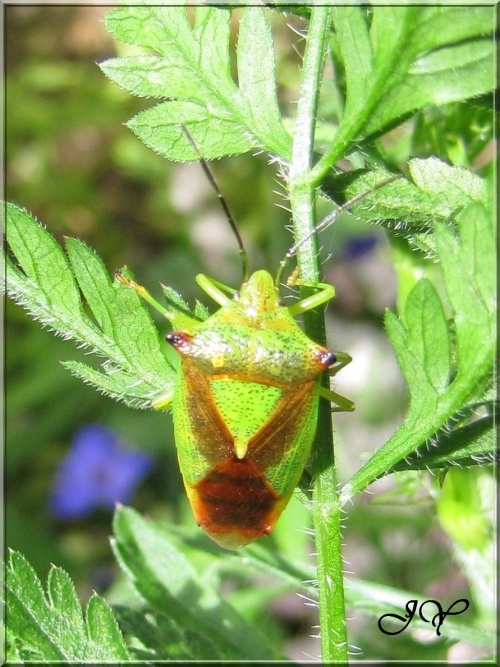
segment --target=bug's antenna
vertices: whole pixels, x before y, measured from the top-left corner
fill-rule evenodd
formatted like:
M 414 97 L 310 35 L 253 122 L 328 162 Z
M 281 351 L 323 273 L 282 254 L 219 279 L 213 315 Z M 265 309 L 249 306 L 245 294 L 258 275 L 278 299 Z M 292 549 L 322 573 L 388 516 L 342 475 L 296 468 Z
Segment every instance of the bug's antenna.
M 326 217 L 312 229 L 301 239 L 289 249 L 279 266 L 276 279 L 277 286 L 281 281 L 286 264 L 291 258 L 295 256 L 299 248 L 310 239 L 313 235 L 322 231 L 332 224 L 344 211 L 348 210 L 368 196 L 374 191 L 386 186 L 396 180 L 402 178 L 402 174 L 396 174 L 382 181 L 375 185 L 370 189 L 366 190 L 350 199 Z
M 248 256 L 236 224 L 227 204 L 206 161 L 202 156 L 190 133 L 185 125 L 181 125 L 183 132 L 196 153 L 202 168 L 208 180 L 215 192 L 219 200 L 223 210 L 226 216 L 232 231 L 236 239 L 242 264 L 243 282 L 247 281 L 249 277 L 249 265 Z

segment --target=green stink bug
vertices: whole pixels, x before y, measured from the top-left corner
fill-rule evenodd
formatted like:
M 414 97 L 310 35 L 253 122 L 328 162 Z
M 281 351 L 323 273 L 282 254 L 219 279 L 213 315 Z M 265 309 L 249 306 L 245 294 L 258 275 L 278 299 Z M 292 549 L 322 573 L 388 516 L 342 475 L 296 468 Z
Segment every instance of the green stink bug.
M 231 297 L 221 285 L 203 275 L 197 276 L 197 281 L 222 307 L 202 323 L 182 316 L 182 327 L 167 334 L 167 340 L 182 357 L 174 394 L 155 407 L 165 407 L 172 401 L 175 437 L 179 462 L 186 489 L 197 523 L 220 545 L 227 548 L 241 547 L 271 531 L 298 483 L 309 455 L 316 428 L 318 401 L 321 396 L 337 404 L 337 409 L 353 409 L 351 402 L 320 386 L 320 375 L 330 367 L 337 370 L 350 360 L 347 355 L 336 355 L 309 339 L 292 316 L 331 299 L 335 290 L 327 285 L 316 295 L 289 307 L 280 305 L 274 280 L 268 272 L 261 270 L 252 274 Z M 175 327 L 177 316 L 162 309 Z M 129 281 L 130 285 L 144 294 L 139 286 Z
M 161 409 L 172 406 L 177 455 L 186 490 L 196 521 L 216 543 L 228 549 L 239 548 L 271 532 L 299 481 L 309 456 L 316 430 L 319 399 L 323 398 L 334 404 L 332 411 L 353 410 L 353 402 L 320 385 L 323 372 L 336 373 L 351 360 L 347 354 L 332 352 L 310 339 L 295 321 L 294 316 L 328 302 L 335 294 L 334 287 L 321 283 L 319 292 L 288 306 L 280 304 L 278 286 L 286 260 L 294 254 L 300 244 L 296 244 L 281 263 L 276 280 L 265 270 L 258 270 L 248 277 L 246 254 L 233 220 L 228 218 L 237 238 L 243 260 L 244 278 L 240 290 L 236 291 L 202 274 L 195 280 L 221 308 L 203 321 L 166 310 L 144 288 L 122 274 L 119 278 L 161 312 L 172 323 L 173 329 L 165 338 L 181 356 L 174 393 L 156 403 L 155 407 Z M 334 218 L 330 216 L 315 229 L 325 228 Z M 209 172 L 208 174 L 227 213 L 227 208 Z M 202 167 L 208 172 L 208 166 L 201 160 Z

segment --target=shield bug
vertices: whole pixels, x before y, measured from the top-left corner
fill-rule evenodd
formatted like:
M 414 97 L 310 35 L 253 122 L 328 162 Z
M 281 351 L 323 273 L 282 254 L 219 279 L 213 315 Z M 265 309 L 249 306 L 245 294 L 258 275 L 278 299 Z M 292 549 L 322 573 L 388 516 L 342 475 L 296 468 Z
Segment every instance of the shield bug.
M 200 156 L 200 161 L 219 197 L 235 234 L 243 261 L 243 283 L 238 291 L 202 274 L 196 277 L 197 283 L 221 308 L 202 322 L 181 313 L 168 311 L 151 296 L 147 290 L 123 274 L 119 278 L 155 307 L 171 322 L 173 329 L 165 338 L 179 354 L 180 362 L 174 393 L 157 402 L 155 408 L 162 409 L 172 406 L 177 455 L 186 490 L 196 521 L 216 543 L 228 549 L 239 548 L 271 532 L 299 481 L 309 456 L 316 429 L 319 399 L 325 399 L 333 404 L 332 411 L 353 410 L 353 402 L 320 385 L 322 373 L 328 371 L 333 375 L 350 361 L 348 354 L 334 353 L 310 339 L 295 321 L 294 316 L 324 304 L 335 295 L 334 287 L 326 284 L 318 285 L 320 291 L 289 306 L 281 304 L 278 287 L 287 259 L 293 256 L 304 239 L 293 247 L 281 263 L 276 280 L 264 269 L 249 275 L 247 257 L 236 226 L 204 160 Z M 315 230 L 326 227 L 334 218 L 329 215 Z

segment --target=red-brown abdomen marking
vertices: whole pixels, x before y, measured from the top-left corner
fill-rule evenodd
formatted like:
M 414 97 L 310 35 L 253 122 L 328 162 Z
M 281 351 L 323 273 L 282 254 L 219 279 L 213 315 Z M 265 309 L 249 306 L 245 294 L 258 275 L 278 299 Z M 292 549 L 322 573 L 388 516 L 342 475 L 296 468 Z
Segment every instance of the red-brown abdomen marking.
M 198 498 L 194 510 L 198 524 L 210 533 L 219 534 L 237 532 L 241 535 L 254 538 L 263 534 L 271 524 L 273 511 L 278 497 L 266 482 L 253 463 L 246 459 L 239 460 L 234 456 L 221 462 L 193 487 Z

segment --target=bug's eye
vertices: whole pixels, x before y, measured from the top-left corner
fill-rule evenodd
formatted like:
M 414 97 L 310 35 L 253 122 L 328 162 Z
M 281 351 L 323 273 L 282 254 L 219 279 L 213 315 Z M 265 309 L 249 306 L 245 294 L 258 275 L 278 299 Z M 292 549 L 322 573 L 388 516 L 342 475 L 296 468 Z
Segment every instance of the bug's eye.
M 280 308 L 281 307 L 285 305 L 284 299 L 280 297 L 277 302 L 277 304 Z
M 190 336 L 184 332 L 180 331 L 173 331 L 168 333 L 165 337 L 166 341 L 173 345 L 176 349 L 183 345 L 187 343 L 191 340 L 191 336 Z
M 321 357 L 320 361 L 325 367 L 329 367 L 337 361 L 337 359 L 336 355 L 332 352 L 328 350 L 325 350 Z
M 175 332 L 170 332 L 166 334 L 165 339 L 165 340 L 173 345 L 175 345 L 178 340 L 178 334 Z
M 320 370 L 325 370 L 337 361 L 336 355 L 328 349 L 318 346 L 315 351 L 314 355 L 317 362 L 319 366 Z

